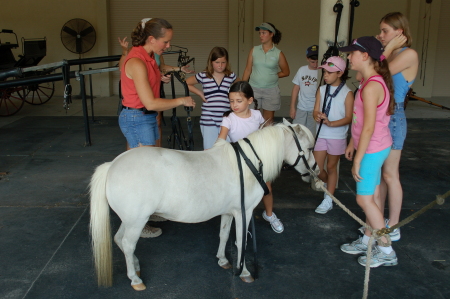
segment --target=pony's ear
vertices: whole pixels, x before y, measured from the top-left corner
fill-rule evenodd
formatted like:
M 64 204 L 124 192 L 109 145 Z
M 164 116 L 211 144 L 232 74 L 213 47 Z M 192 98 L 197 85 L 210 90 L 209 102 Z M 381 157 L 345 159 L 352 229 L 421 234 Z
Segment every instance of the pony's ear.
M 287 126 L 291 125 L 291 123 L 285 118 L 283 118 L 283 124 Z

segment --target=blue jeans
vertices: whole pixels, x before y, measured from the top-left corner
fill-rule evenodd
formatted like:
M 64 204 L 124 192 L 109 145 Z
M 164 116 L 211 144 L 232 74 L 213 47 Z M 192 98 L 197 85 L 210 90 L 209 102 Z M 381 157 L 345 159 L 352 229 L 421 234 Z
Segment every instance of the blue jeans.
M 402 150 L 405 139 L 406 138 L 407 126 L 406 118 L 404 110 L 404 103 L 402 102 L 400 103 L 396 103 L 394 113 L 390 119 L 389 127 L 393 141 L 392 149 L 397 150 Z
M 141 145 L 155 145 L 155 141 L 159 138 L 159 133 L 156 118 L 158 114 L 156 113 L 150 114 L 146 114 L 142 111 L 134 110 L 129 110 L 123 109 L 119 116 L 119 125 L 122 132 L 126 138 L 130 148 L 135 148 Z

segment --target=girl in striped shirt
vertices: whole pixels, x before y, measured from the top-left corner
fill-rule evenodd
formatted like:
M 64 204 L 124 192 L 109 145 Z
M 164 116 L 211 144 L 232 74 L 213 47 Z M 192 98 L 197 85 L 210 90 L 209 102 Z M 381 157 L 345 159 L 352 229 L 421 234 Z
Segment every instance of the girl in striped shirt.
M 211 51 L 208 58 L 207 66 L 205 70 L 187 79 L 186 82 L 189 88 L 189 91 L 199 96 L 203 100 L 200 122 L 200 126 L 203 138 L 203 144 L 204 150 L 211 148 L 217 139 L 219 134 L 224 112 L 231 110 L 228 98 L 228 92 L 232 83 L 239 80 L 236 75 L 230 68 L 227 49 L 220 47 L 214 47 Z M 202 84 L 203 92 L 193 85 L 199 83 Z

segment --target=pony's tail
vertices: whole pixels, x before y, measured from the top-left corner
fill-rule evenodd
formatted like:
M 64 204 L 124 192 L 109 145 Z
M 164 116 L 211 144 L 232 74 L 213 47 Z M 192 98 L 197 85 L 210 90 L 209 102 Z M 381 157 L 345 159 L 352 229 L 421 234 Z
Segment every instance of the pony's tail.
M 106 196 L 106 180 L 108 171 L 111 165 L 111 162 L 107 162 L 97 167 L 95 172 L 91 179 L 90 186 L 91 207 L 90 208 L 90 231 L 92 239 L 92 247 L 96 271 L 97 275 L 98 285 L 107 287 L 112 286 L 112 247 L 110 221 L 109 208 L 108 202 Z

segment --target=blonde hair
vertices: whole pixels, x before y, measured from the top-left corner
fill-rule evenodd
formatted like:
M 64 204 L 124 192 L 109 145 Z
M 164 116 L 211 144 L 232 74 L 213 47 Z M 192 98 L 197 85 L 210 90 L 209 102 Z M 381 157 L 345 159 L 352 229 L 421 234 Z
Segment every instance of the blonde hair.
M 380 23 L 384 23 L 388 25 L 394 29 L 395 30 L 399 30 L 397 29 L 403 30 L 403 34 L 407 39 L 404 45 L 402 46 L 407 47 L 411 47 L 412 42 L 411 31 L 410 33 L 409 22 L 408 20 L 402 13 L 398 12 L 393 12 L 385 15 L 380 21 Z
M 231 67 L 230 68 L 228 53 L 226 49 L 222 47 L 214 47 L 211 51 L 208 58 L 207 63 L 207 65 L 205 71 L 207 77 L 209 78 L 213 78 L 214 68 L 213 70 L 212 62 L 224 57 L 227 61 L 225 69 L 223 72 L 226 76 L 228 76 L 232 74 Z

